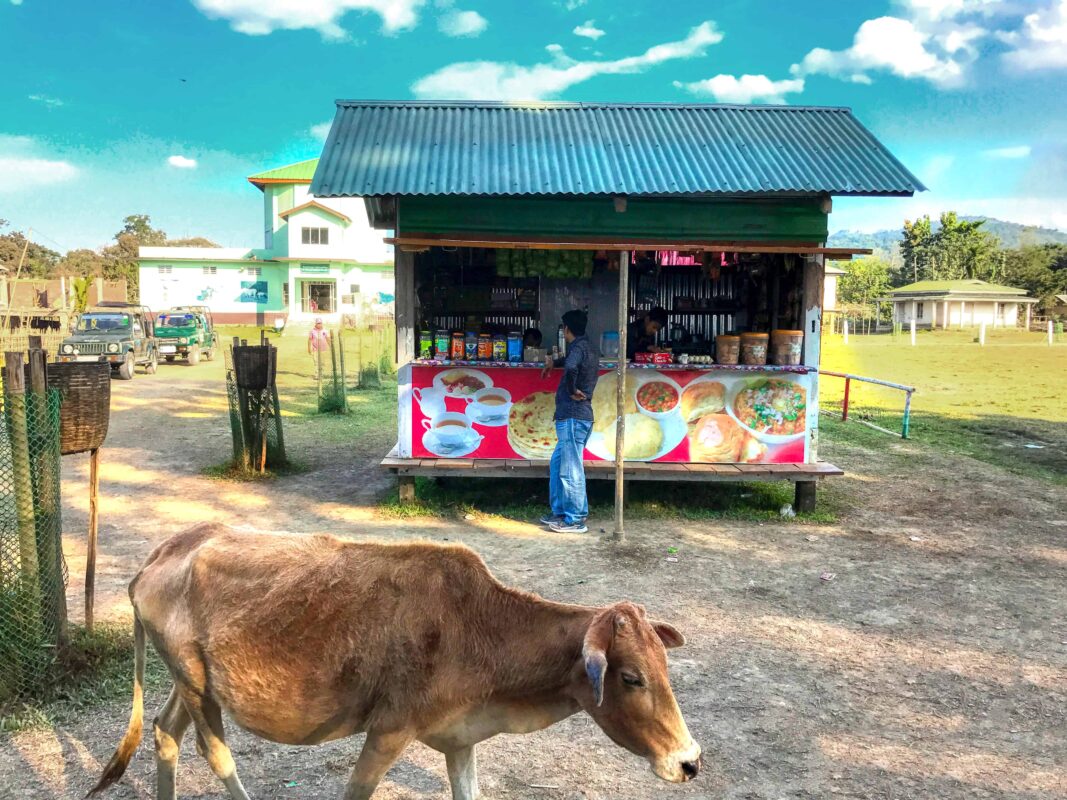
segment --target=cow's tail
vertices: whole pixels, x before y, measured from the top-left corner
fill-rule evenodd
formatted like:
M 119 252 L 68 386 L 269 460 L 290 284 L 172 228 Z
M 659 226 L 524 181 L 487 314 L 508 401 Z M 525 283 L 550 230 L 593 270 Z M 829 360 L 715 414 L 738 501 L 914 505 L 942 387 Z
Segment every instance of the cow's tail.
M 92 796 L 104 790 L 116 782 L 122 777 L 142 738 L 143 720 L 143 692 L 146 649 L 145 628 L 135 613 L 134 624 L 135 668 L 132 712 L 126 733 L 107 765 L 99 781 L 89 792 L 86 797 Z

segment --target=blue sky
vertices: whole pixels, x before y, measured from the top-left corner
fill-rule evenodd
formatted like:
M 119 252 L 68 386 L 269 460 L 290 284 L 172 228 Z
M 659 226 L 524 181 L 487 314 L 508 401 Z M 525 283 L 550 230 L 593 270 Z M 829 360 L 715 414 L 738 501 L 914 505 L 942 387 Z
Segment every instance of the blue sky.
M 904 217 L 946 209 L 1067 228 L 1067 0 L 856 0 L 851 3 L 720 0 L 620 3 L 616 0 L 198 0 L 111 1 L 0 0 L 3 82 L 0 86 L 0 217 L 35 231 L 34 239 L 57 249 L 104 245 L 129 213 L 147 213 L 172 236 L 205 235 L 227 246 L 256 245 L 261 224 L 260 194 L 243 179 L 255 171 L 318 155 L 337 98 L 405 99 L 426 98 L 753 102 L 849 106 L 932 190 L 914 199 L 836 199 L 831 229 L 898 227 Z

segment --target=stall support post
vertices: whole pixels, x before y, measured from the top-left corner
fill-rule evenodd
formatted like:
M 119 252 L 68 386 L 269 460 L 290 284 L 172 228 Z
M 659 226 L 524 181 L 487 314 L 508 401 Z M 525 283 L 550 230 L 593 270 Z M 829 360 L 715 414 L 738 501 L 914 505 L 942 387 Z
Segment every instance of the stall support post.
M 415 478 L 412 476 L 404 476 L 402 475 L 398 477 L 398 483 L 399 501 L 403 503 L 414 502 L 416 498 L 415 485 Z
M 795 491 L 794 508 L 797 513 L 810 513 L 815 511 L 817 495 L 817 485 L 816 481 L 798 481 L 795 485 Z
M 626 366 L 628 314 L 628 269 L 630 256 L 628 251 L 620 251 L 619 263 L 618 325 L 619 331 L 619 354 L 617 368 L 617 408 L 615 464 L 615 497 L 613 538 L 618 541 L 624 540 L 624 511 L 625 489 L 624 466 L 625 438 Z
M 851 379 L 847 377 L 845 379 L 843 400 L 842 405 L 842 415 L 841 419 L 843 423 L 848 420 L 848 416 L 850 393 L 850 387 Z
M 406 364 L 413 360 L 415 355 L 416 336 L 414 262 L 415 254 L 399 247 L 395 248 L 395 279 L 396 287 L 395 302 L 396 356 L 398 364 Z
M 1028 333 L 1031 327 L 1032 311 L 1032 305 L 1028 303 L 1026 306 L 1026 312 L 1025 329 Z

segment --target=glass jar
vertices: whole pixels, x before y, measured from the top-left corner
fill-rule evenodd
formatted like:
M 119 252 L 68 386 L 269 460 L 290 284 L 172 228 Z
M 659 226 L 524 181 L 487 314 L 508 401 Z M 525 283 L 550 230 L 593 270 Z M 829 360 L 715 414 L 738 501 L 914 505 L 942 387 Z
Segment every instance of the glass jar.
M 433 337 L 429 330 L 422 330 L 419 336 L 419 347 L 418 351 L 420 359 L 431 359 L 433 348 Z
M 450 355 L 452 360 L 463 360 L 465 349 L 464 337 L 462 332 L 457 331 L 452 333 L 451 340 L 451 346 Z
M 493 337 L 492 343 L 493 361 L 503 362 L 508 360 L 508 355 L 507 338 L 501 334 Z
M 437 330 L 435 336 L 435 358 L 443 360 L 449 358 L 450 333 L 446 330 Z
M 477 353 L 478 360 L 483 361 L 488 361 L 492 360 L 493 352 L 492 338 L 489 334 L 483 333 L 478 336 Z
M 618 359 L 620 350 L 620 337 L 618 331 L 606 331 L 601 334 L 600 357 L 604 359 Z
M 507 361 L 514 363 L 520 363 L 523 359 L 523 341 L 522 334 L 516 330 L 508 333 L 507 342 Z
M 476 361 L 478 357 L 478 337 L 476 333 L 469 331 L 466 334 L 464 341 L 465 346 L 463 359 L 470 361 Z

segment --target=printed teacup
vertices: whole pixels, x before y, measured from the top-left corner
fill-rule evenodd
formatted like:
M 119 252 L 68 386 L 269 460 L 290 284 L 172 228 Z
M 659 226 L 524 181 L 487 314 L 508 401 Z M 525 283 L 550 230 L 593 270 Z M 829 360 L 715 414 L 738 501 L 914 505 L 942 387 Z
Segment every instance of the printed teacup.
M 438 440 L 442 444 L 454 447 L 461 445 L 469 439 L 473 432 L 470 421 L 464 414 L 456 412 L 446 412 L 437 415 L 430 419 L 423 419 L 422 424 L 425 429 L 434 433 Z
M 489 387 L 480 390 L 468 398 L 468 413 L 477 419 L 489 419 L 505 417 L 509 414 L 512 404 L 512 397 L 509 391 L 500 387 Z

